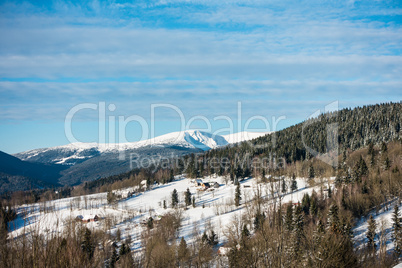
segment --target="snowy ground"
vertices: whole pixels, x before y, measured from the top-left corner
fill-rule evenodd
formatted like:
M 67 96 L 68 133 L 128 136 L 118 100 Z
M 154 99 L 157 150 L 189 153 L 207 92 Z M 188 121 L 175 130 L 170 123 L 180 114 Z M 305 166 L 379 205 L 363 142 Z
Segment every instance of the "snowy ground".
M 131 247 L 135 252 L 141 248 L 141 233 L 147 228 L 140 223 L 152 216 L 156 219 L 160 216 L 173 210 L 170 206 L 171 202 L 171 194 L 175 188 L 179 193 L 180 206 L 184 207 L 184 193 L 188 187 L 196 201 L 196 208 L 190 206 L 187 210 L 183 210 L 183 221 L 179 233 L 179 237 L 184 237 L 190 244 L 195 234 L 195 229 L 202 233 L 210 225 L 218 235 L 221 243 L 226 240 L 225 231 L 233 219 L 240 216 L 253 217 L 249 206 L 258 188 L 262 198 L 268 200 L 272 198 L 272 193 L 270 183 L 260 184 L 253 177 L 240 181 L 242 197 L 240 208 L 234 205 L 234 194 L 236 186 L 231 183 L 225 184 L 225 178 L 213 176 L 203 178 L 204 182 L 219 183 L 221 187 L 201 192 L 192 180 L 179 175 L 174 182 L 162 185 L 156 185 L 150 190 L 119 201 L 116 205 L 108 205 L 105 193 L 62 199 L 29 205 L 23 205 L 18 208 L 18 218 L 9 224 L 11 228 L 10 237 L 17 237 L 25 232 L 35 231 L 48 235 L 62 233 L 67 227 L 70 221 L 78 216 L 97 215 L 101 218 L 98 222 L 85 223 L 89 229 L 95 229 L 110 230 L 113 234 L 119 229 L 121 233 L 121 238 L 124 239 L 130 236 L 132 242 Z M 305 193 L 311 194 L 314 188 L 318 193 L 321 186 L 309 187 L 304 178 L 297 178 L 298 190 L 292 193 L 288 192 L 282 196 L 282 204 L 291 201 L 295 203 L 301 200 Z M 134 189 L 124 189 L 116 192 L 124 197 Z M 163 209 L 163 200 L 166 200 L 167 209 Z M 288 186 L 291 179 L 286 178 Z M 264 209 L 268 209 L 269 201 Z M 325 179 L 324 187 L 326 188 L 327 183 Z
M 386 250 L 389 254 L 394 249 L 394 245 L 391 238 L 392 230 L 392 216 L 396 203 L 399 207 L 400 212 L 402 209 L 402 204 L 396 199 L 389 202 L 382 207 L 377 213 L 374 211 L 370 213 L 367 217 L 364 217 L 358 222 L 353 230 L 355 244 L 360 248 L 363 248 L 367 241 L 366 235 L 368 227 L 368 220 L 371 214 L 376 222 L 377 226 L 376 231 L 377 235 L 376 238 L 377 250 L 380 251 L 380 240 L 386 245 Z

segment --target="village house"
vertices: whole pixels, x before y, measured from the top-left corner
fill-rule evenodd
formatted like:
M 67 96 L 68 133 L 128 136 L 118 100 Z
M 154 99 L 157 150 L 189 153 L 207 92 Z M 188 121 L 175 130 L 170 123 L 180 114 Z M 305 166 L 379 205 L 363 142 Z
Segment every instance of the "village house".
M 84 215 L 78 215 L 76 218 L 77 221 L 80 221 L 84 223 L 95 222 L 99 220 L 99 217 L 96 215 L 88 215 L 82 216 Z

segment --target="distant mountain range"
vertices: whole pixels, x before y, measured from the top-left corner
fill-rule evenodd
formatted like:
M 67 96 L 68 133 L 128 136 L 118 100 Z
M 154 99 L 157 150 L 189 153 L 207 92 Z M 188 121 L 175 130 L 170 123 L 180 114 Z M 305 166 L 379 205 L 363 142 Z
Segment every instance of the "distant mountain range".
M 243 132 L 227 135 L 215 135 L 203 131 L 191 130 L 181 132 L 174 132 L 150 139 L 137 142 L 114 144 L 80 143 L 74 143 L 62 146 L 36 149 L 11 155 L 1 152 L 0 157 L 0 192 L 31 189 L 43 187 L 65 185 L 76 185 L 80 183 L 126 172 L 138 166 L 135 164 L 146 158 L 156 162 L 162 158 L 170 158 L 192 153 L 200 152 L 256 138 L 269 133 Z M 136 161 L 132 161 L 134 155 Z

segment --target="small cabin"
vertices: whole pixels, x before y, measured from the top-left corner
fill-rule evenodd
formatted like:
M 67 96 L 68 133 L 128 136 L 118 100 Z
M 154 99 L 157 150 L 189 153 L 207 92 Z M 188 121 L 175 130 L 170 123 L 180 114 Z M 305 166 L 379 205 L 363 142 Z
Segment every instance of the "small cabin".
M 202 183 L 201 186 L 203 190 L 206 190 L 210 188 L 212 186 L 208 183 Z
M 214 182 L 213 187 L 215 188 L 219 188 L 220 186 L 220 184 L 216 182 Z
M 95 222 L 99 220 L 99 219 L 98 215 L 88 215 L 82 216 L 84 215 L 78 215 L 76 218 L 77 221 L 80 221 L 84 223 Z
M 202 186 L 203 182 L 201 179 L 196 179 L 195 182 L 195 186 Z

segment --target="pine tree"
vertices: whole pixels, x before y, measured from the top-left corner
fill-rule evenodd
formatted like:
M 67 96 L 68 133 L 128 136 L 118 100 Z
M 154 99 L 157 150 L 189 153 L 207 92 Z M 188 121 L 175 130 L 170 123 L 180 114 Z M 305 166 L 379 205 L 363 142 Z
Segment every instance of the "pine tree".
M 328 214 L 328 220 L 327 222 L 329 231 L 335 234 L 339 233 L 340 224 L 338 212 L 338 207 L 336 204 L 332 204 L 330 207 Z
M 393 227 L 392 239 L 394 243 L 394 251 L 397 257 L 401 256 L 402 254 L 402 228 L 401 219 L 399 215 L 399 209 L 398 205 L 395 205 L 394 207 L 394 211 L 392 217 L 392 229 Z
M 152 217 L 149 217 L 147 223 L 148 230 L 149 229 L 153 229 L 154 225 L 154 221 Z
M 192 205 L 191 204 L 191 193 L 188 187 L 185 193 L 185 202 L 186 206 Z
M 93 256 L 95 248 L 92 241 L 91 231 L 87 228 L 85 228 L 85 230 L 83 240 L 81 243 L 81 248 L 82 250 L 86 255 L 89 261 L 90 260 L 91 260 Z
M 291 232 L 293 229 L 293 207 L 291 203 L 289 203 L 286 210 L 285 223 L 285 227 L 287 231 Z
M 370 215 L 370 217 L 368 221 L 368 229 L 366 234 L 367 240 L 368 238 L 367 246 L 369 251 L 371 252 L 375 251 L 376 247 L 375 239 L 376 233 L 376 229 L 377 225 L 372 215 Z
M 118 262 L 119 257 L 116 250 L 116 247 L 113 247 L 113 250 L 112 255 L 110 259 L 108 267 L 110 268 L 114 268 L 116 264 L 117 260 Z
M 310 162 L 309 171 L 309 179 L 314 179 L 315 175 L 314 167 L 313 167 L 311 163 Z
M 297 190 L 298 188 L 295 174 L 293 172 L 291 186 L 291 191 L 293 192 Z
M 193 195 L 192 200 L 192 207 L 195 208 L 195 198 Z
M 310 211 L 310 197 L 308 193 L 306 193 L 303 195 L 302 202 L 302 208 L 305 214 L 308 215 Z
M 265 216 L 264 213 L 262 213 L 258 212 L 255 217 L 254 222 L 254 227 L 256 231 L 261 229 L 262 226 L 265 220 Z
M 281 188 L 282 186 L 282 192 L 283 194 L 287 192 L 287 186 L 285 180 L 286 179 L 282 179 L 282 183 Z
M 299 204 L 295 209 L 294 213 L 293 230 L 293 254 L 294 260 L 298 260 L 301 254 L 303 246 L 304 238 L 305 238 L 304 231 L 304 218 L 302 208 Z
M 176 207 L 179 201 L 178 198 L 178 194 L 176 189 L 174 189 L 172 193 L 171 200 L 172 198 L 172 207 Z
M 235 205 L 238 206 L 240 205 L 241 196 L 240 187 L 240 183 L 237 183 L 235 194 Z

